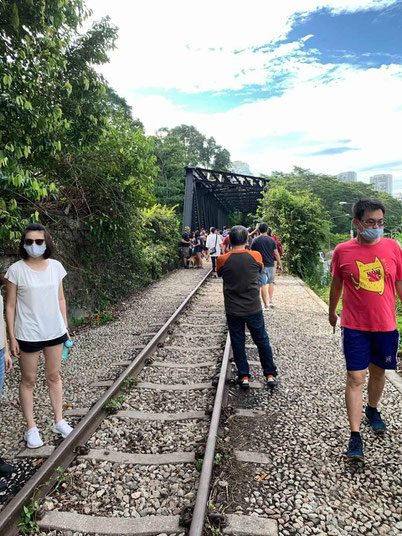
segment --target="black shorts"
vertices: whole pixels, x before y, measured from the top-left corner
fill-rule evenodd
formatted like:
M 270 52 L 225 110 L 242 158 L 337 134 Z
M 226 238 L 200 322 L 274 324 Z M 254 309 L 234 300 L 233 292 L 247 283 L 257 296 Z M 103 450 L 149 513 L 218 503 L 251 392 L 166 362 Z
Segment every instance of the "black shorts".
M 61 344 L 62 344 L 68 340 L 67 333 L 59 337 L 51 340 L 41 341 L 32 341 L 32 342 L 17 340 L 21 351 L 28 353 L 32 353 L 41 351 L 45 347 L 55 346 Z

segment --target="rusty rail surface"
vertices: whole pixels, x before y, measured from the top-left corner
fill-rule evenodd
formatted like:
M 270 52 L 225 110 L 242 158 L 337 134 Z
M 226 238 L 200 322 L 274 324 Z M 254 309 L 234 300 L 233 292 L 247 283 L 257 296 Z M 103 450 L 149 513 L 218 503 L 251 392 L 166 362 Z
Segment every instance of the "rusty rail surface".
M 228 333 L 224 351 L 219 378 L 210 425 L 202 467 L 195 505 L 192 518 L 192 522 L 190 527 L 189 536 L 202 536 L 205 520 L 205 514 L 209 496 L 210 484 L 213 470 L 215 454 L 215 449 L 224 397 L 227 373 L 231 349 L 230 335 Z

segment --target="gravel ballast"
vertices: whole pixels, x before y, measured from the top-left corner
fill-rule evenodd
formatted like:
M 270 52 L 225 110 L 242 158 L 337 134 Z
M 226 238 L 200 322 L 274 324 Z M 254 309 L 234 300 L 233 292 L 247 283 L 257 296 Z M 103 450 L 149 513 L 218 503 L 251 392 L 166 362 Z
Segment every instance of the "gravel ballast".
M 121 369 L 113 366 L 116 362 L 134 358 L 139 352 L 134 346 L 143 346 L 150 336 L 144 337 L 139 334 L 155 332 L 182 303 L 183 299 L 206 274 L 208 267 L 203 270 L 177 270 L 165 276 L 144 291 L 136 293 L 120 304 L 120 312 L 118 320 L 92 328 L 81 330 L 73 336 L 75 346 L 69 357 L 62 365 L 62 373 L 64 393 L 64 402 L 66 407 L 90 407 L 106 388 L 94 388 L 93 384 L 98 381 L 115 378 Z M 25 427 L 18 400 L 18 388 L 20 377 L 18 361 L 14 361 L 13 371 L 7 376 L 3 393 L 3 398 L 0 402 L 1 456 L 12 462 L 14 458 L 25 446 L 23 435 Z M 34 395 L 35 399 L 35 418 L 45 445 L 57 444 L 59 439 L 51 432 L 52 420 L 52 412 L 44 374 L 44 360 L 41 356 Z M 10 497 L 35 469 L 30 466 L 25 475 L 20 473 L 10 480 L 9 493 L 0 495 L 0 510 Z M 195 298 L 195 303 L 203 294 L 202 290 Z M 69 421 L 73 424 L 78 421 L 70 417 Z M 189 310 L 196 310 L 196 302 Z
M 111 517 L 129 517 L 138 518 L 150 515 L 180 515 L 183 508 L 189 505 L 194 498 L 199 474 L 193 464 L 186 464 L 137 466 L 104 462 L 96 462 L 92 460 L 76 460 L 66 473 L 67 481 L 61 488 L 59 493 L 56 493 L 46 501 L 45 510 L 73 511 L 79 513 L 94 515 L 107 515 Z
M 382 535 L 397 536 L 402 534 L 402 396 L 390 382 L 386 382 L 380 409 L 389 429 L 384 437 L 376 437 L 364 420 L 361 430 L 365 448 L 365 465 L 348 462 L 345 455 L 349 434 L 344 398 L 345 372 L 339 328 L 334 336 L 324 311 L 295 279 L 279 277 L 275 289 L 275 308 L 264 315 L 279 371 L 279 384 L 272 394 L 264 389 L 251 389 L 245 393 L 236 388 L 232 388 L 231 404 L 236 407 L 263 410 L 264 415 L 252 418 L 231 416 L 226 424 L 225 443 L 232 449 L 262 453 L 270 458 L 270 465 L 230 461 L 218 476 L 220 483 L 227 484 L 230 495 L 228 500 L 225 486 L 216 486 L 218 493 L 211 499 L 216 507 L 228 513 L 240 513 L 272 518 L 278 520 L 280 536 L 313 534 L 335 536 Z M 261 369 L 252 365 L 252 373 L 257 380 L 261 380 Z M 258 360 L 257 350 L 249 350 L 249 359 Z

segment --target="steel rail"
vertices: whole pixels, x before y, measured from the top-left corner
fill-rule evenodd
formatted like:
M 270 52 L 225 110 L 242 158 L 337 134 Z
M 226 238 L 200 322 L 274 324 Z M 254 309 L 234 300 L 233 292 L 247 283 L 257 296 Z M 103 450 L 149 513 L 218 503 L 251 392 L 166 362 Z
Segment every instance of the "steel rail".
M 29 506 L 29 502 L 36 490 L 41 489 L 40 499 L 44 498 L 55 483 L 54 475 L 57 467 L 67 468 L 78 455 L 75 450 L 79 445 L 84 445 L 98 427 L 107 413 L 104 408 L 104 404 L 118 393 L 126 379 L 136 374 L 142 369 L 147 358 L 151 356 L 167 335 L 170 328 L 199 289 L 205 282 L 213 270 L 209 270 L 204 277 L 195 287 L 171 316 L 117 379 L 113 384 L 91 408 L 69 435 L 56 449 L 24 486 L 7 505 L 0 514 L 0 536 L 15 536 L 18 532 L 18 526 L 24 506 Z
M 220 421 L 222 406 L 224 398 L 226 381 L 231 347 L 230 335 L 228 333 L 222 361 L 220 374 L 214 404 L 206 447 L 202 467 L 195 506 L 193 512 L 192 520 L 189 533 L 189 536 L 202 536 L 204 526 L 205 516 L 209 495 L 215 455 L 215 449 Z

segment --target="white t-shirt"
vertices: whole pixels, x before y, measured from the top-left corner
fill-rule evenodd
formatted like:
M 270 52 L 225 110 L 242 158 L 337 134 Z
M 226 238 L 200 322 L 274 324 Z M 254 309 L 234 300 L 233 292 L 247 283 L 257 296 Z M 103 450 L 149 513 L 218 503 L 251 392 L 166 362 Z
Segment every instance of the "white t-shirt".
M 4 348 L 5 348 L 4 328 L 4 304 L 2 296 L 0 292 L 0 350 Z
M 66 326 L 60 310 L 58 295 L 58 291 L 60 283 L 67 273 L 61 263 L 50 258 L 48 266 L 44 271 L 35 271 L 22 260 L 17 262 L 10 266 L 5 276 L 7 280 L 17 285 L 17 294 L 16 311 L 14 331 L 16 340 L 31 342 L 52 340 L 62 336 L 66 333 Z
M 221 236 L 215 233 L 216 234 L 209 234 L 207 238 L 206 245 L 207 248 L 210 249 L 216 248 L 216 253 L 210 255 L 216 257 L 220 255 L 221 255 L 221 245 L 223 240 Z

